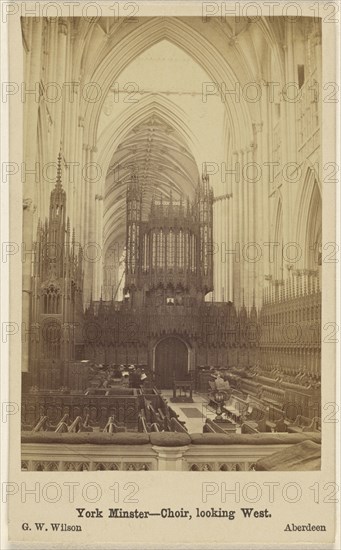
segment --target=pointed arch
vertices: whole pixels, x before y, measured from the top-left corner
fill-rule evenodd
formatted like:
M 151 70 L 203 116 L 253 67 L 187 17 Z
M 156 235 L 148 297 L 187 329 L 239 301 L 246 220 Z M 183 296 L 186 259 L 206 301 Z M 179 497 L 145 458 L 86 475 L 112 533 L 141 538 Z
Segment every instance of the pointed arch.
M 200 150 L 198 138 L 194 135 L 186 121 L 188 117 L 185 112 L 172 101 L 160 94 L 148 94 L 137 103 L 122 112 L 115 120 L 115 132 L 109 124 L 98 138 L 98 162 L 102 169 L 102 174 L 106 175 L 114 152 L 117 147 L 131 131 L 135 127 L 140 124 L 152 115 L 158 116 L 171 126 L 182 136 L 184 141 L 188 144 L 188 148 L 192 153 L 198 165 L 205 159 L 204 152 Z M 98 191 L 104 193 L 103 188 Z
M 220 51 L 202 34 L 188 23 L 178 18 L 152 18 L 143 23 L 136 26 L 136 30 L 130 33 L 108 50 L 107 54 L 98 65 L 91 77 L 91 81 L 97 83 L 101 90 L 100 100 L 93 103 L 88 102 L 83 98 L 81 109 L 84 113 L 85 141 L 92 147 L 96 146 L 98 123 L 105 99 L 110 87 L 124 69 L 139 55 L 152 46 L 165 39 L 174 44 L 187 53 L 195 62 L 199 64 L 215 84 L 223 82 L 228 90 L 236 90 L 241 78 L 238 79 Z M 231 101 L 225 103 L 232 134 L 232 144 L 233 148 L 241 147 L 246 141 L 252 141 L 252 122 L 249 107 L 241 93 L 239 102 Z
M 322 200 L 318 176 L 315 170 L 312 166 L 307 166 L 302 188 L 297 203 L 297 209 L 295 218 L 297 242 L 301 248 L 302 252 L 302 268 L 316 270 L 319 265 L 319 256 L 322 238 Z
M 273 250 L 273 268 L 272 275 L 274 280 L 279 279 L 283 279 L 283 202 L 281 194 L 279 189 L 276 194 L 276 203 L 274 207 L 271 226 L 271 230 L 270 241 L 273 241 L 274 245 Z
M 98 163 L 102 168 L 102 178 L 99 183 L 100 187 L 98 191 L 104 198 L 103 235 L 104 254 L 113 241 L 124 239 L 126 229 L 121 225 L 125 215 L 125 196 L 126 182 L 115 186 L 115 190 L 110 191 L 111 195 L 109 203 L 106 199 L 108 192 L 105 187 L 106 178 L 114 154 L 118 147 L 131 132 L 135 128 L 152 116 L 157 117 L 173 128 L 183 141 L 189 153 L 194 156 L 194 161 L 197 165 L 201 156 L 197 139 L 190 129 L 186 122 L 186 113 L 169 99 L 151 94 L 142 99 L 138 104 L 133 105 L 122 113 L 116 120 L 115 131 L 109 125 L 101 136 L 98 159 Z M 189 185 L 193 185 L 197 182 L 198 171 L 196 176 Z

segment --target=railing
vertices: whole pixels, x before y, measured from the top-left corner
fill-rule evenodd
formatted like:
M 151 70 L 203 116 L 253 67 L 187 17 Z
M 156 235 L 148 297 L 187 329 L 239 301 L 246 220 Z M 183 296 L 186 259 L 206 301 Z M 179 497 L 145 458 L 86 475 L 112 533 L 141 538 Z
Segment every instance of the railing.
M 35 425 L 38 419 L 42 416 L 47 416 L 51 423 L 57 422 L 62 416 L 66 414 L 73 419 L 80 415 L 83 418 L 88 417 L 89 422 L 94 425 L 98 425 L 103 428 L 107 422 L 109 416 L 113 416 L 119 422 L 125 422 L 126 426 L 133 429 L 137 428 L 137 421 L 139 408 L 138 395 L 110 395 L 106 396 L 96 395 L 84 395 L 83 393 L 73 394 L 62 394 L 55 392 L 44 392 L 36 394 L 24 394 L 22 406 L 22 422 L 27 425 Z
M 253 470 L 257 461 L 302 441 L 311 440 L 319 443 L 322 436 L 318 433 L 272 434 L 229 434 L 211 433 L 197 434 L 152 432 L 148 434 L 139 433 L 99 434 L 57 434 L 23 434 L 21 459 L 23 471 L 58 471 L 141 470 L 206 471 L 244 471 Z

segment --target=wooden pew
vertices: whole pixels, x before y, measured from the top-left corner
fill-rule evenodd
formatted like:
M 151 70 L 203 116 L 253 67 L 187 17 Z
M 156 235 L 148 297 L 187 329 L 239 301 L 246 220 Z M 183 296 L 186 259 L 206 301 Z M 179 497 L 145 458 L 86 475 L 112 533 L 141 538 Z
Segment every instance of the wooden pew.
M 183 424 L 178 421 L 175 417 L 172 417 L 170 420 L 171 431 L 176 432 L 188 433 L 187 432 L 187 430 Z
M 231 426 L 227 427 L 226 426 L 227 422 L 224 422 L 221 424 L 209 418 L 207 418 L 205 423 L 203 427 L 203 433 L 209 433 L 207 432 L 218 433 L 222 433 L 226 434 L 227 433 L 236 432 L 236 425 L 231 421 L 227 423 Z
M 155 410 L 152 404 L 150 403 L 148 407 L 150 414 L 150 422 L 153 423 L 157 423 L 157 424 L 162 422 L 161 416 Z
M 223 409 L 227 414 L 228 416 L 232 417 L 234 421 L 238 421 L 246 414 L 249 407 L 249 403 L 237 396 L 231 394 L 227 402 L 224 404 Z
M 258 396 L 262 390 L 262 386 L 254 380 L 249 378 L 245 378 L 241 380 L 241 388 L 244 393 L 249 394 L 253 396 Z
M 126 431 L 126 428 L 123 423 L 116 422 L 113 416 L 109 417 L 109 418 L 107 423 L 103 430 L 103 432 L 113 433 L 124 432 Z
M 256 422 L 250 421 L 246 421 L 242 423 L 241 428 L 241 433 L 243 434 L 260 433 L 257 426 L 258 426 Z
M 46 430 L 46 426 L 48 423 L 48 418 L 46 415 L 42 415 L 44 416 L 41 416 L 36 425 L 33 427 L 32 432 L 36 433 L 34 432 L 44 431 Z
M 186 422 L 179 419 L 179 415 L 169 406 L 168 405 L 169 416 L 170 420 L 172 420 L 172 418 L 176 419 L 183 427 L 185 427 Z
M 61 433 L 66 432 L 68 431 L 68 427 L 69 415 L 67 412 L 66 414 L 64 414 L 62 418 L 55 428 L 54 432 L 55 431 L 57 433 Z
M 149 433 L 150 431 L 150 425 L 148 425 L 145 417 L 141 414 L 139 414 L 138 419 L 138 432 L 141 433 Z
M 313 419 L 299 415 L 298 415 L 294 423 L 288 425 L 288 432 L 290 433 L 311 432 L 316 431 L 320 431 L 321 427 L 320 420 L 318 417 L 314 417 Z

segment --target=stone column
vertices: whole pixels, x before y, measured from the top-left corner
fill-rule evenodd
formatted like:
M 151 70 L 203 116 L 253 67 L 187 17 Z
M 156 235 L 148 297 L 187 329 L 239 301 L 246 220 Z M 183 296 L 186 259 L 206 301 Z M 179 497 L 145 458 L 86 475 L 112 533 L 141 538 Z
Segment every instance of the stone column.
M 262 230 L 267 221 L 263 217 L 263 189 L 266 183 L 264 172 L 264 167 L 261 163 L 261 158 L 259 150 L 259 142 L 261 139 L 262 124 L 253 124 L 254 136 L 254 140 L 252 144 L 252 158 L 255 166 L 254 171 L 254 177 L 257 178 L 253 186 L 253 206 L 254 210 L 253 215 L 253 240 L 259 245 L 261 253 L 261 258 L 255 263 L 254 270 L 254 288 L 255 304 L 257 308 L 261 308 L 264 283 L 265 252 L 264 245 L 264 240 Z M 262 99 L 266 90 L 263 86 L 262 91 Z M 258 179 L 258 172 L 260 175 L 260 179 Z
M 90 152 L 90 146 L 83 143 L 82 160 L 82 189 L 81 193 L 82 197 L 81 203 L 82 207 L 82 244 L 87 245 L 89 241 L 88 230 L 88 215 L 89 203 L 88 205 L 89 197 L 89 174 Z
M 298 163 L 296 124 L 296 102 L 287 100 L 280 102 L 284 109 L 284 113 L 281 113 L 281 141 L 282 139 L 281 169 L 283 169 L 286 163 Z M 282 194 L 283 198 L 283 211 L 285 214 L 283 217 L 283 243 L 285 244 L 292 241 L 296 241 L 296 228 L 293 223 L 294 199 L 295 195 L 292 188 L 297 188 L 299 182 L 293 183 L 286 181 L 282 176 L 283 184 L 283 190 Z M 297 74 L 295 62 L 293 45 L 294 41 L 293 22 L 288 21 L 287 24 L 286 42 L 284 46 L 285 58 L 285 79 L 287 83 L 297 83 Z M 290 179 L 294 168 L 290 166 L 282 172 L 287 175 L 286 179 Z M 293 88 L 288 89 L 288 97 L 297 92 L 292 92 Z
M 223 242 L 227 242 L 224 233 L 224 223 L 223 204 L 222 199 L 218 199 L 217 206 L 219 215 L 218 220 L 218 225 L 219 237 L 218 235 L 219 243 L 220 248 Z M 220 263 L 218 267 L 218 280 L 217 297 L 219 301 L 223 300 L 224 275 L 224 272 L 227 258 L 225 258 L 225 261 Z
M 47 72 L 48 86 L 51 82 L 51 97 L 54 90 L 53 84 L 55 84 L 57 79 L 58 51 L 58 38 L 59 34 L 58 32 L 59 26 L 58 19 L 51 18 L 48 26 L 49 34 L 48 68 Z M 48 106 L 52 124 L 55 119 L 55 114 L 56 102 L 49 101 Z M 48 158 L 50 162 L 56 162 L 56 154 L 59 154 L 54 149 L 50 143 L 50 151 L 48 151 Z
M 233 210 L 232 206 L 233 198 L 231 191 L 229 195 L 229 199 L 227 203 L 228 229 L 227 240 L 230 250 L 233 244 Z M 233 301 L 233 264 L 230 260 L 227 267 L 228 273 L 228 292 L 227 301 Z
M 54 122 L 55 126 L 54 131 L 54 153 L 56 158 L 61 145 L 64 140 L 64 121 L 65 123 L 64 114 L 64 98 L 65 92 L 64 87 L 65 81 L 66 51 L 68 27 L 67 19 L 60 18 L 58 22 L 58 50 L 57 67 L 56 82 L 61 92 L 61 99 L 55 103 L 55 115 Z
M 83 206 L 83 196 L 84 180 L 82 172 L 83 168 L 83 138 L 84 122 L 81 116 L 78 118 L 77 139 L 77 152 L 76 159 L 79 164 L 75 170 L 76 177 L 75 184 L 74 216 L 74 220 L 76 233 L 76 240 L 83 244 L 83 211 L 78 207 L 81 203 Z
M 34 239 L 33 232 L 33 216 L 37 199 L 36 194 L 36 190 L 38 173 L 36 172 L 37 152 L 37 138 L 38 110 L 39 104 L 36 93 L 31 93 L 26 95 L 25 116 L 25 144 L 24 159 L 25 163 L 24 167 L 23 204 L 23 248 L 24 255 L 22 265 L 23 286 L 22 291 L 22 320 L 24 330 L 28 330 L 30 325 L 31 270 L 32 248 Z M 39 86 L 41 69 L 40 64 L 42 36 L 42 18 L 37 18 L 32 23 L 32 38 L 30 58 L 30 69 L 29 80 L 26 84 L 29 91 L 35 89 Z M 22 347 L 22 372 L 29 372 L 29 337 L 26 333 L 23 338 Z
M 95 198 L 95 227 L 96 237 L 95 239 L 97 244 L 101 249 L 101 256 L 94 266 L 94 282 L 95 294 L 97 297 L 101 295 L 103 280 L 104 259 L 103 254 L 103 240 L 102 236 L 103 232 L 103 196 L 96 193 Z
M 253 258 L 258 254 L 257 250 L 259 249 L 254 246 L 251 246 L 251 243 L 256 243 L 254 221 L 255 214 L 256 210 L 255 195 L 254 189 L 256 184 L 255 180 L 256 176 L 256 172 L 253 165 L 254 161 L 253 155 L 254 145 L 253 142 L 247 152 L 247 161 L 249 165 L 248 173 L 247 192 L 248 214 L 248 243 L 249 245 L 247 262 L 248 260 L 248 307 L 251 307 L 253 302 L 253 295 L 255 287 L 255 267 L 256 263 Z
M 218 220 L 219 216 L 217 201 L 214 201 L 213 206 L 213 245 L 218 247 L 218 252 L 215 259 L 213 261 L 213 286 L 214 288 L 213 293 L 213 297 L 215 301 L 218 299 L 219 278 L 219 274 L 222 261 L 222 244 L 219 240 L 219 224 Z
M 239 196 L 240 198 L 240 183 L 239 168 L 240 168 L 238 152 L 234 151 L 233 153 L 232 168 L 237 170 L 236 174 L 232 175 L 232 182 L 231 186 L 232 190 L 232 202 L 231 206 L 232 216 L 232 229 L 230 241 L 230 250 L 236 250 L 237 243 L 240 243 L 239 219 L 240 211 Z M 231 264 L 231 270 L 233 278 L 233 302 L 238 309 L 240 305 L 240 261 L 237 261 L 236 254 L 232 254 L 228 257 Z
M 245 186 L 246 184 L 243 177 L 243 170 L 245 162 L 245 151 L 241 149 L 239 159 L 240 157 L 240 165 L 241 173 L 239 185 L 240 198 L 239 205 L 240 232 L 240 259 L 241 283 L 241 306 L 243 301 L 243 294 L 245 297 L 245 283 L 246 277 L 244 255 L 244 246 L 246 242 L 246 224 L 245 217 L 246 219 L 245 202 Z
M 152 449 L 157 453 L 158 465 L 158 470 L 179 471 L 183 471 L 183 458 L 185 454 L 189 448 L 188 446 L 174 447 L 169 447 L 153 446 Z

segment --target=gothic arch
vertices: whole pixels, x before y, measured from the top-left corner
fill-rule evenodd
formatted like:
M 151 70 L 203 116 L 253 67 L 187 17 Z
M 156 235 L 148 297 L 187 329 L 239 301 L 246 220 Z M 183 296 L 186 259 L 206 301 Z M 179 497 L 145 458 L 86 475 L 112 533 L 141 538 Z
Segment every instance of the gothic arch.
M 102 169 L 102 173 L 106 176 L 113 153 L 119 144 L 129 133 L 133 128 L 142 122 L 151 115 L 157 115 L 177 130 L 188 144 L 190 149 L 198 164 L 204 160 L 204 154 L 199 148 L 198 140 L 192 132 L 186 122 L 186 113 L 173 102 L 159 94 L 150 94 L 139 101 L 138 105 L 133 105 L 124 111 L 120 116 L 115 119 L 115 132 L 110 125 L 109 125 L 99 137 L 98 149 L 99 149 L 98 161 Z M 101 192 L 105 191 L 102 188 Z
M 159 345 L 166 342 L 171 339 L 172 340 L 174 339 L 179 341 L 182 345 L 186 347 L 187 351 L 187 367 L 186 376 L 191 372 L 193 363 L 193 350 L 191 346 L 187 340 L 180 335 L 176 333 L 172 334 L 166 334 L 160 338 L 157 339 L 152 348 L 152 369 L 155 375 L 157 366 L 156 364 L 157 360 L 156 356 L 156 352 Z
M 276 203 L 273 210 L 271 226 L 270 241 L 274 243 L 273 249 L 269 251 L 269 255 L 273 254 L 273 258 L 272 260 L 273 264 L 272 275 L 273 279 L 283 279 L 283 210 L 283 202 L 282 197 L 280 191 L 277 191 L 276 196 Z M 271 259 L 270 264 L 271 266 Z
M 227 89 L 235 89 L 236 83 L 240 81 L 236 76 L 220 51 L 207 39 L 189 24 L 177 18 L 165 18 L 161 19 L 155 18 L 137 26 L 136 30 L 131 32 L 112 48 L 99 64 L 91 77 L 91 81 L 98 83 L 102 91 L 101 100 L 95 103 L 83 102 L 81 109 L 84 113 L 85 142 L 92 146 L 96 146 L 98 124 L 101 111 L 110 86 L 124 69 L 139 55 L 153 45 L 165 39 L 179 47 L 192 57 L 194 62 L 198 63 L 214 82 L 226 84 Z M 237 148 L 243 145 L 245 141 L 252 142 L 252 124 L 249 106 L 242 95 L 241 101 L 225 103 L 231 129 L 233 147 Z M 245 135 L 249 133 L 249 139 Z
M 105 183 L 111 160 L 119 144 L 128 136 L 132 129 L 152 116 L 156 116 L 175 129 L 179 134 L 187 145 L 188 150 L 194 157 L 197 163 L 201 157 L 197 140 L 186 123 L 186 114 L 169 99 L 159 96 L 149 95 L 141 100 L 137 105 L 125 110 L 117 120 L 116 132 L 113 132 L 109 125 L 103 133 L 100 139 L 101 144 L 98 158 L 98 162 L 102 169 L 102 176 L 99 192 L 105 197 L 106 194 Z M 106 253 L 107 248 L 111 246 L 113 239 L 112 235 L 115 234 L 116 239 L 123 238 L 125 230 L 120 230 L 119 225 L 121 224 L 120 213 L 124 215 L 125 204 L 124 195 L 119 204 L 116 199 L 111 201 L 104 212 L 103 221 L 103 232 L 104 254 Z M 115 220 L 113 224 L 112 211 L 115 208 Z
M 322 235 L 322 201 L 318 177 L 316 172 L 312 166 L 307 166 L 300 195 L 297 204 L 297 209 L 295 218 L 296 224 L 296 234 L 297 242 L 301 248 L 302 252 L 301 264 L 302 268 L 317 269 L 318 265 L 318 261 L 319 247 L 321 243 Z

